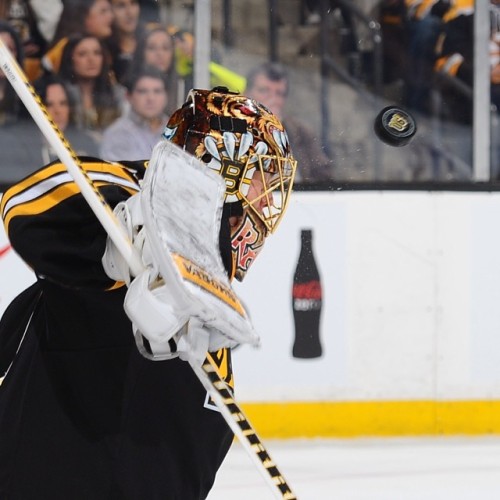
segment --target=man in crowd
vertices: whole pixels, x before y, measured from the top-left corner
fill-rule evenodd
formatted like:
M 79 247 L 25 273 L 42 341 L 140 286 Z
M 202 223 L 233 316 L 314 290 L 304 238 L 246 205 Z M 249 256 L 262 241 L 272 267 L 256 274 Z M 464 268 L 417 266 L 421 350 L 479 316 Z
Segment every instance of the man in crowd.
M 128 112 L 113 123 L 104 131 L 101 146 L 100 155 L 107 160 L 119 160 L 124 158 L 135 160 L 150 158 L 153 147 L 157 144 L 167 118 L 165 111 L 168 101 L 166 83 L 160 71 L 154 68 L 147 68 L 136 74 L 131 76 L 127 82 L 127 97 L 129 104 Z
M 284 123 L 292 145 L 294 154 L 300 167 L 296 174 L 298 182 L 311 183 L 333 179 L 333 167 L 332 162 L 326 155 L 321 144 L 320 138 L 315 135 L 310 127 L 297 118 L 286 113 L 285 109 L 289 94 L 289 80 L 287 72 L 281 65 L 274 63 L 265 63 L 255 67 L 248 73 L 245 94 L 263 104 Z

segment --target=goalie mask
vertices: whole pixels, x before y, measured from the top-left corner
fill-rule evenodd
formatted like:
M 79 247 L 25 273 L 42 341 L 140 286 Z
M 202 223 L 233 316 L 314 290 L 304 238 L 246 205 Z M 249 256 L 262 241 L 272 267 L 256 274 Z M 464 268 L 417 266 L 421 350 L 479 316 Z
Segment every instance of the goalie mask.
M 223 177 L 226 183 L 225 208 L 230 210 L 231 242 L 235 277 L 241 281 L 263 246 L 265 238 L 276 230 L 285 212 L 292 188 L 296 167 L 286 132 L 279 119 L 262 105 L 244 96 L 228 92 L 226 88 L 216 88 L 211 91 L 203 90 L 191 90 L 184 105 L 173 114 L 164 130 L 163 137 L 182 147 L 205 163 Z

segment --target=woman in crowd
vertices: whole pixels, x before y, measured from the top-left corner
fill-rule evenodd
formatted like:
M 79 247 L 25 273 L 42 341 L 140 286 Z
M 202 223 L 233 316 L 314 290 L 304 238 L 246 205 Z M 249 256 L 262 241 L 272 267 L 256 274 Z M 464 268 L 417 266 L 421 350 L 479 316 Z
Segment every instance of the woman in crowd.
M 144 28 L 143 24 L 140 20 L 140 14 L 141 8 L 138 0 L 111 0 L 111 4 L 114 16 L 114 20 L 112 26 L 112 36 L 105 40 L 111 55 L 113 72 L 118 82 L 124 84 L 130 69 L 131 61 L 139 40 L 144 36 Z
M 77 125 L 93 131 L 100 137 L 100 132 L 122 114 L 123 109 L 124 91 L 122 86 L 114 82 L 110 75 L 110 71 L 106 55 L 106 49 L 103 43 L 99 38 L 89 35 L 77 34 L 69 37 L 63 51 L 61 62 L 60 75 L 68 85 L 71 97 L 75 105 L 75 121 Z
M 16 182 L 30 174 L 41 165 L 45 165 L 57 159 L 57 154 L 47 142 L 31 117 L 7 123 L 1 128 L 0 137 L 0 150 L 2 154 L 2 160 L 0 172 L 1 178 L 4 183 L 9 184 Z M 98 145 L 89 134 L 75 126 L 72 120 L 72 108 L 67 89 L 60 78 L 52 74 L 46 74 L 34 83 L 35 90 L 40 97 L 50 116 L 69 142 L 76 153 L 81 156 L 98 156 Z
M 175 53 L 175 45 L 173 37 L 168 32 L 166 27 L 157 24 L 146 31 L 143 37 L 139 39 L 137 45 L 130 67 L 130 74 L 134 75 L 139 73 L 147 67 L 154 67 L 161 71 L 167 84 L 168 102 L 166 111 L 169 115 L 178 105 L 178 90 L 179 78 L 176 70 Z
M 112 35 L 112 25 L 114 17 L 109 0 L 65 0 L 64 7 L 59 20 L 51 46 L 47 51 L 42 60 L 42 65 L 45 70 L 51 72 L 59 72 L 61 61 L 62 53 L 70 35 L 77 33 L 83 33 L 94 36 L 101 40 L 103 40 Z
M 69 142 L 73 150 L 80 156 L 98 156 L 98 145 L 94 139 L 84 130 L 77 127 L 74 122 L 74 109 L 68 91 L 64 82 L 61 78 L 53 74 L 46 74 L 35 82 L 34 86 L 37 93 L 40 97 L 52 119 L 64 135 Z M 46 164 L 57 159 L 57 155 L 46 141 L 42 139 L 40 150 L 41 156 L 34 164 Z

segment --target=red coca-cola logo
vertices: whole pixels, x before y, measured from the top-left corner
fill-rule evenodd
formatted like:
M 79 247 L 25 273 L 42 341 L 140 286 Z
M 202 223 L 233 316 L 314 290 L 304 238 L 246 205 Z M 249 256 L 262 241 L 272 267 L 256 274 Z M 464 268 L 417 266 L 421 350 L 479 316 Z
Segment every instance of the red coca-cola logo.
M 294 299 L 322 300 L 322 292 L 320 282 L 317 280 L 301 283 L 293 283 L 292 295 Z

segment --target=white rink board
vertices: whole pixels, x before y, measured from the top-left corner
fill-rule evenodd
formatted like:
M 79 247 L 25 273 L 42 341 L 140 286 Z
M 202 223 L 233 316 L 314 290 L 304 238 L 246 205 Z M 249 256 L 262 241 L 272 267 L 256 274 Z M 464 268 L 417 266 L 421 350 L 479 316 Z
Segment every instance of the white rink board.
M 235 287 L 248 305 L 257 329 L 262 338 L 262 348 L 258 351 L 243 347 L 234 354 L 237 395 L 241 401 L 318 401 L 499 398 L 500 393 L 500 228 L 497 221 L 500 214 L 500 195 L 496 193 L 360 192 L 335 192 L 331 193 L 295 193 L 290 208 L 277 234 L 270 238 L 244 283 Z M 291 355 L 294 334 L 291 298 L 293 274 L 298 257 L 301 228 L 313 228 L 313 246 L 323 285 L 323 307 L 321 329 L 324 357 L 308 360 L 294 359 Z
M 234 286 L 249 308 L 255 325 L 262 338 L 262 347 L 257 350 L 243 346 L 233 353 L 238 399 L 242 401 L 318 401 L 438 399 L 496 399 L 500 397 L 500 232 L 498 221 L 500 210 L 500 193 L 358 192 L 305 193 L 295 192 L 288 211 L 276 235 L 271 237 L 243 283 Z M 300 229 L 313 229 L 313 246 L 322 281 L 323 301 L 321 332 L 323 357 L 309 360 L 294 359 L 291 354 L 294 333 L 291 303 L 291 288 L 300 245 Z M 33 274 L 10 249 L 0 257 L 0 315 L 15 295 L 34 280 Z M 0 251 L 9 242 L 0 228 Z

